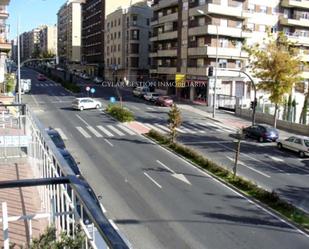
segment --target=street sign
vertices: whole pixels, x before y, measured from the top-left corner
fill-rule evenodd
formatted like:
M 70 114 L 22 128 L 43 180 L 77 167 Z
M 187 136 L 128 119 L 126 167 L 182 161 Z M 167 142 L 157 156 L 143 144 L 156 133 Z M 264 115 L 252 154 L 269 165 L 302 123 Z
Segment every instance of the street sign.
M 90 91 L 90 87 L 88 85 L 86 88 L 87 93 L 88 92 Z
M 184 88 L 186 85 L 186 75 L 182 74 L 176 74 L 175 77 L 176 88 Z
M 114 97 L 110 97 L 110 101 L 111 103 L 115 103 L 116 102 L 116 98 Z
M 92 94 L 94 94 L 96 90 L 94 89 L 96 88 L 91 88 L 90 90 Z

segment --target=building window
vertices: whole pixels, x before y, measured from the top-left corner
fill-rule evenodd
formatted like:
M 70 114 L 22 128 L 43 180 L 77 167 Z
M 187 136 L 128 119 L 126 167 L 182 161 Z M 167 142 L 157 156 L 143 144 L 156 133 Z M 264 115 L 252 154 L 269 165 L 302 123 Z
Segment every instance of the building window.
M 248 4 L 248 11 L 249 13 L 253 13 L 255 10 L 255 5 L 253 4 Z
M 260 13 L 265 13 L 266 15 L 267 11 L 267 6 L 265 6 L 261 5 L 260 8 Z
M 148 17 L 146 21 L 147 26 L 151 25 L 150 24 L 150 19 Z
M 225 59 L 219 59 L 219 68 L 227 68 L 227 60 Z
M 121 32 L 119 30 L 118 34 L 118 38 L 119 40 L 121 36 Z
M 235 62 L 236 66 L 236 68 L 241 68 L 241 61 L 240 60 L 236 60 Z
M 139 30 L 132 30 L 131 33 L 131 39 L 134 40 L 139 40 Z
M 118 51 L 122 50 L 121 49 L 121 45 L 119 43 L 118 45 Z
M 118 23 L 119 27 L 121 24 L 121 19 L 119 18 Z

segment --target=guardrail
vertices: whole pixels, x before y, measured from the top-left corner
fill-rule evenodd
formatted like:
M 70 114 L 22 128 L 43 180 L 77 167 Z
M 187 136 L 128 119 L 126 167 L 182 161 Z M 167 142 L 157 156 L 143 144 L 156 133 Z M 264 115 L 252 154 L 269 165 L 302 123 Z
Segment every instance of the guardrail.
M 18 219 L 28 220 L 31 225 L 31 219 L 48 219 L 50 225 L 55 226 L 58 235 L 63 232 L 74 237 L 77 232 L 76 228 L 78 223 L 85 236 L 85 241 L 81 248 L 90 248 L 97 249 L 106 248 L 125 249 L 130 248 L 128 241 L 117 231 L 104 215 L 99 202 L 89 184 L 83 179 L 76 176 L 45 131 L 42 125 L 29 109 L 24 106 L 25 120 L 24 126 L 26 135 L 29 137 L 28 144 L 24 145 L 29 164 L 36 179 L 36 183 L 32 184 L 38 188 L 44 213 L 24 216 L 20 217 L 8 217 L 7 220 L 12 221 Z M 36 184 L 40 180 L 42 184 Z M 49 182 L 49 184 L 44 184 L 45 182 Z M 31 181 L 27 183 L 31 185 Z

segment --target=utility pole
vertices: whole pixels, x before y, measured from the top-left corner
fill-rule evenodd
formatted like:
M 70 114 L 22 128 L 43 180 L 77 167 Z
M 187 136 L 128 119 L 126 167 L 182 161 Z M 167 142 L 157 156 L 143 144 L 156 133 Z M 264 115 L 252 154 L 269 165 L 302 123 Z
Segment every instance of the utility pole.
M 18 15 L 17 26 L 17 38 L 18 56 L 17 54 L 18 60 L 18 103 L 21 104 L 21 73 L 20 66 L 21 68 L 20 61 L 20 43 L 19 26 L 19 17 Z

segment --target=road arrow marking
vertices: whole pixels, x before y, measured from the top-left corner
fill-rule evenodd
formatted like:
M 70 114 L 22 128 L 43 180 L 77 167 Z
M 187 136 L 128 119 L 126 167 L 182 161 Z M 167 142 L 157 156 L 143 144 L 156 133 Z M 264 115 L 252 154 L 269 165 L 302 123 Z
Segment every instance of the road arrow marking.
M 167 166 L 165 164 L 158 160 L 155 161 L 162 166 L 170 172 L 173 177 L 190 185 L 192 184 L 188 181 L 188 180 L 183 174 L 179 174 L 174 171 Z

